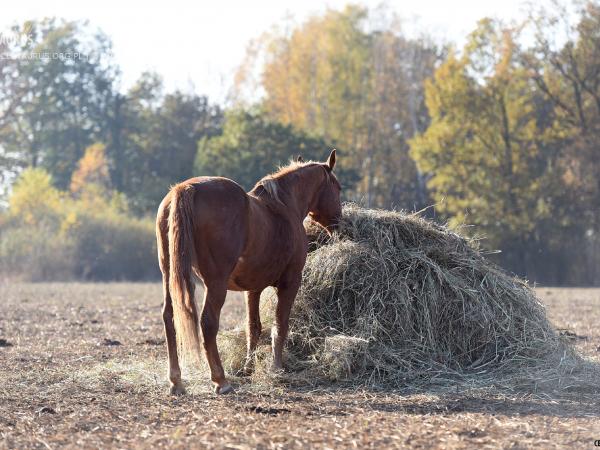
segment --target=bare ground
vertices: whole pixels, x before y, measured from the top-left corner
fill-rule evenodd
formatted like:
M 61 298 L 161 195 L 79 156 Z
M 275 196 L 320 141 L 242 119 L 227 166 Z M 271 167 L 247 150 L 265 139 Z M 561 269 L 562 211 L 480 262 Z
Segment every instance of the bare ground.
M 253 386 L 242 381 L 234 394 L 217 398 L 204 377 L 188 378 L 188 395 L 169 397 L 166 379 L 166 357 L 161 318 L 161 287 L 157 284 L 0 284 L 0 448 L 126 448 L 139 447 L 294 448 L 298 447 L 345 448 L 430 447 L 463 448 L 592 447 L 600 435 L 600 395 L 571 392 L 556 394 L 467 389 L 451 384 L 415 391 L 410 389 L 390 391 L 334 385 L 315 388 Z M 583 354 L 598 362 L 600 354 L 600 290 L 539 288 L 538 293 L 547 306 L 550 320 L 569 337 Z M 242 298 L 233 295 L 226 304 L 221 328 L 232 328 L 244 312 Z

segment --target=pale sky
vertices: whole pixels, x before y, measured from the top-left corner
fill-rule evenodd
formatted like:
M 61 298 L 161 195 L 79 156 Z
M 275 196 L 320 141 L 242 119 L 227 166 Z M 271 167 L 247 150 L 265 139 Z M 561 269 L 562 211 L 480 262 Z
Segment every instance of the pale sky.
M 212 101 L 223 101 L 231 84 L 233 72 L 243 59 L 248 41 L 291 17 L 298 23 L 311 14 L 324 11 L 327 7 L 339 9 L 349 2 L 345 0 L 227 0 L 195 1 L 175 0 L 155 2 L 120 1 L 108 0 L 88 2 L 82 1 L 14 0 L 1 5 L 0 29 L 4 30 L 15 22 L 52 16 L 69 19 L 87 19 L 92 27 L 100 28 L 112 38 L 115 57 L 123 73 L 122 89 L 129 87 L 144 70 L 155 70 L 164 77 L 167 90 L 178 88 L 188 91 L 192 86 L 198 93 L 207 94 Z M 460 43 L 480 18 L 487 16 L 498 17 L 507 20 L 523 18 L 524 14 L 523 0 L 410 0 L 390 0 L 384 3 L 402 17 L 407 32 L 427 31 L 437 38 Z M 382 4 L 380 0 L 357 2 L 372 8 Z

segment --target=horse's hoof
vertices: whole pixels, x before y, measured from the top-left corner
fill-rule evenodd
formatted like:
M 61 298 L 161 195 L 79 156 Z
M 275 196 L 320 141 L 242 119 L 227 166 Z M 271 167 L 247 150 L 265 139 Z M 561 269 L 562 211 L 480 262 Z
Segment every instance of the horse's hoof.
M 183 395 L 185 392 L 185 388 L 180 384 L 175 384 L 177 385 L 172 385 L 170 389 L 170 395 L 176 396 Z
M 223 384 L 225 385 L 219 386 L 215 386 L 215 392 L 220 395 L 229 393 L 234 391 L 233 387 L 228 383 Z
M 271 367 L 271 371 L 272 373 L 277 375 L 282 374 L 284 373 L 284 369 L 283 366 L 279 365 L 272 365 Z

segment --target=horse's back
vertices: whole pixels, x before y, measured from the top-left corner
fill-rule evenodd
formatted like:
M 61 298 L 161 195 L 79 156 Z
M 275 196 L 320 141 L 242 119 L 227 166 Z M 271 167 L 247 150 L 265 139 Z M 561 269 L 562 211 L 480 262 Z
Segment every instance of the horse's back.
M 190 197 L 186 200 L 191 202 L 191 208 L 195 253 L 197 257 L 194 265 L 203 279 L 211 278 L 221 273 L 232 270 L 246 243 L 248 226 L 248 197 L 243 188 L 232 180 L 221 177 L 195 177 L 174 186 L 163 200 L 159 209 L 159 222 L 161 214 L 168 221 L 169 211 L 178 206 L 173 202 L 180 202 L 183 194 Z
M 237 183 L 230 179 L 222 177 L 195 177 L 181 183 L 192 188 L 194 193 L 194 204 L 198 209 L 207 208 L 214 214 L 221 215 L 231 218 L 231 214 L 235 215 L 242 212 L 246 214 L 248 205 L 248 198 L 246 193 L 242 187 Z
M 158 209 L 157 222 L 168 219 L 171 203 L 176 191 L 187 191 L 193 196 L 194 213 L 203 213 L 194 218 L 203 219 L 208 219 L 210 216 L 222 218 L 230 218 L 247 213 L 248 205 L 248 199 L 247 195 L 242 187 L 234 181 L 223 177 L 194 177 L 180 183 L 172 187 L 163 199 Z

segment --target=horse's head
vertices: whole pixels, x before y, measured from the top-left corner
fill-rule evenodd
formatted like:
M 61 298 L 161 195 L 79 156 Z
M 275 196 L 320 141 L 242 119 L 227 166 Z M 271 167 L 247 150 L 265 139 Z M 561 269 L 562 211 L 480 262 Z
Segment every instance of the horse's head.
M 309 207 L 309 217 L 324 227 L 330 232 L 337 226 L 341 217 L 341 199 L 340 201 L 341 186 L 333 172 L 336 160 L 336 150 L 334 149 L 330 154 L 326 162 L 321 164 L 325 172 L 325 176 L 320 186 L 312 203 Z

